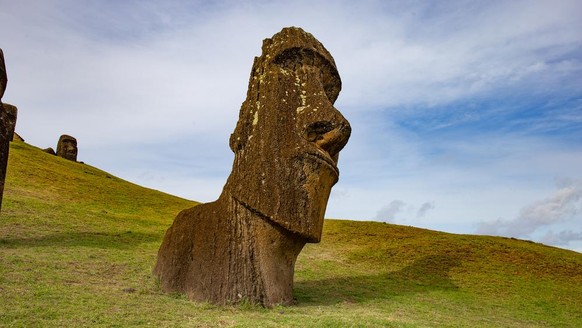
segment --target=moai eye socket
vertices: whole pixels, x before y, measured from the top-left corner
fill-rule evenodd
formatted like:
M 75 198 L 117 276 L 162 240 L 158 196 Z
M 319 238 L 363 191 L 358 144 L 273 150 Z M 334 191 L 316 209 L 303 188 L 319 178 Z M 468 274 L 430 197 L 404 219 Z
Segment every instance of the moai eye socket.
M 272 61 L 286 70 L 295 72 L 302 67 L 310 66 L 318 70 L 318 76 L 327 97 L 332 104 L 334 103 L 338 96 L 341 89 L 341 80 L 334 64 L 330 63 L 324 56 L 310 49 L 305 48 L 293 47 L 282 52 Z

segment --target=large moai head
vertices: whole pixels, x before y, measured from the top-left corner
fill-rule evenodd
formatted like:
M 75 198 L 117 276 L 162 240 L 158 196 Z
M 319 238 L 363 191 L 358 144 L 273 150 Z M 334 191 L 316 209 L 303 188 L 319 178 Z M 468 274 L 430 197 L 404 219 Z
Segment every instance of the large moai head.
M 254 60 L 246 99 L 242 105 L 237 125 L 230 139 L 230 146 L 235 154 L 233 170 L 225 188 L 234 198 L 280 227 L 299 235 L 309 242 L 320 242 L 324 216 L 332 186 L 338 181 L 339 171 L 337 167 L 338 155 L 349 139 L 351 128 L 348 122 L 333 105 L 341 89 L 341 81 L 333 58 L 323 45 L 310 34 L 299 28 L 285 28 L 271 38 L 263 41 L 262 55 Z
M 59 139 L 57 147 L 56 155 L 72 161 L 76 161 L 78 152 L 77 145 L 77 141 L 74 137 L 67 135 L 62 135 Z

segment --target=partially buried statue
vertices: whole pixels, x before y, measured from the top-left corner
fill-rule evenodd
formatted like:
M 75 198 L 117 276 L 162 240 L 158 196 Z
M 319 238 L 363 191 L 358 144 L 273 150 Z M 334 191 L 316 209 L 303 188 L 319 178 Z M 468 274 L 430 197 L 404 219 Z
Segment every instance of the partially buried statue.
M 56 155 L 72 161 L 77 161 L 78 148 L 77 147 L 77 141 L 74 137 L 67 135 L 62 135 L 59 139 L 57 147 Z
M 7 103 L 3 103 L 2 105 L 4 110 L 6 114 L 7 138 L 9 141 L 13 141 L 15 135 L 15 131 L 18 109 L 16 106 Z
M 14 106 L 3 104 L 1 100 L 4 94 L 7 84 L 7 76 L 3 52 L 0 48 L 0 209 L 1 209 L 4 186 L 9 152 L 9 144 L 13 137 L 17 115 L 17 110 Z
M 237 126 L 230 139 L 230 146 L 235 155 L 232 171 L 218 200 L 181 211 L 165 235 L 154 270 L 164 291 L 185 293 L 191 299 L 221 304 L 239 303 L 243 300 L 268 306 L 293 303 L 293 276 L 296 259 L 306 242 L 320 242 L 325 210 L 332 186 L 338 181 L 339 172 L 337 166 L 338 154 L 347 142 L 351 132 L 350 124 L 333 105 L 341 88 L 341 81 L 332 57 L 319 41 L 301 28 L 286 28 L 263 42 L 262 55 L 254 60 L 247 97 L 242 105 Z

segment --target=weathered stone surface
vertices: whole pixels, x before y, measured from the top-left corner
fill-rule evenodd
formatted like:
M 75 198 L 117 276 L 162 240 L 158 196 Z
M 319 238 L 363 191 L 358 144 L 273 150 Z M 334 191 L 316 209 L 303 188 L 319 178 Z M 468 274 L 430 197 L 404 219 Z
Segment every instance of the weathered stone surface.
M 14 131 L 14 127 L 16 120 L 16 110 L 3 105 L 1 101 L 7 85 L 7 76 L 3 51 L 0 48 L 0 210 L 1 208 L 6 173 L 9 151 L 9 143 L 12 138 L 12 134 Z
M 164 291 L 186 293 L 190 299 L 208 301 L 219 304 L 234 303 L 244 300 L 269 306 L 276 304 L 291 304 L 294 268 L 296 258 L 306 242 L 320 242 L 324 216 L 331 188 L 337 182 L 339 174 L 337 167 L 338 154 L 347 142 L 351 132 L 350 124 L 333 105 L 341 88 L 341 81 L 333 58 L 320 42 L 300 28 L 286 28 L 269 39 L 263 40 L 262 55 L 254 60 L 246 99 L 242 104 L 237 125 L 230 139 L 230 146 L 235 155 L 232 171 L 218 200 L 182 211 L 165 234 L 154 271 Z
M 57 155 L 56 154 L 53 148 L 49 147 L 45 149 L 43 149 L 43 152 L 53 155 Z
M 6 114 L 7 138 L 8 136 L 9 141 L 13 141 L 14 137 L 15 130 L 18 110 L 16 106 L 7 103 L 3 103 L 2 105 Z
M 78 148 L 77 147 L 77 141 L 74 137 L 67 135 L 62 135 L 59 139 L 57 147 L 56 155 L 72 161 L 77 161 Z

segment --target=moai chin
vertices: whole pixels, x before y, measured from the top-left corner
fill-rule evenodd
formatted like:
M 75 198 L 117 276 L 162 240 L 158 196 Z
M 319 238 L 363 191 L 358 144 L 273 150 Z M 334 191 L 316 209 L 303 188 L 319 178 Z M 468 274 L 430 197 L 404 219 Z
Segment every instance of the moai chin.
M 154 271 L 164 291 L 185 293 L 191 299 L 223 304 L 237 303 L 243 300 L 268 306 L 293 303 L 293 279 L 295 260 L 306 242 L 320 242 L 325 211 L 331 188 L 338 181 L 339 171 L 337 167 L 338 154 L 348 141 L 351 131 L 349 123 L 333 105 L 341 88 L 341 81 L 333 58 L 320 42 L 300 28 L 286 28 L 263 42 L 262 55 L 254 60 L 246 99 L 242 104 L 237 125 L 230 139 L 230 146 L 235 155 L 232 171 L 218 200 L 181 211 L 165 234 Z
M 67 135 L 62 135 L 59 139 L 57 147 L 56 155 L 72 161 L 77 161 L 78 148 L 77 147 L 77 141 L 74 137 Z

